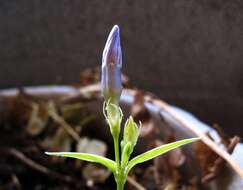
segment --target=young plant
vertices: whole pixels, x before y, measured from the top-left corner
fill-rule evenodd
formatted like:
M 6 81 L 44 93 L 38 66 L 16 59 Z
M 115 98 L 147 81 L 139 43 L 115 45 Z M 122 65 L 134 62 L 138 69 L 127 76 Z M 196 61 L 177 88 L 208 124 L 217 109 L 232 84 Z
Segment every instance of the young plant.
M 102 69 L 101 86 L 103 95 L 105 99 L 103 109 L 104 115 L 109 126 L 112 137 L 113 137 L 115 154 L 115 161 L 109 159 L 104 157 L 92 154 L 72 152 L 47 152 L 46 154 L 54 156 L 58 156 L 74 158 L 82 160 L 91 162 L 98 163 L 106 167 L 113 173 L 117 186 L 117 190 L 123 190 L 126 179 L 131 169 L 136 165 L 152 159 L 165 153 L 181 146 L 198 140 L 198 138 L 194 138 L 186 139 L 163 145 L 148 151 L 135 157 L 131 159 L 130 158 L 138 139 L 139 135 L 139 128 L 131 116 L 127 120 L 124 127 L 123 137 L 121 143 L 119 141 L 121 125 L 123 114 L 121 109 L 119 106 L 119 100 L 121 95 L 122 89 L 121 73 L 122 63 L 122 54 L 121 50 L 120 41 L 119 27 L 115 25 L 109 35 L 103 52 L 102 63 Z

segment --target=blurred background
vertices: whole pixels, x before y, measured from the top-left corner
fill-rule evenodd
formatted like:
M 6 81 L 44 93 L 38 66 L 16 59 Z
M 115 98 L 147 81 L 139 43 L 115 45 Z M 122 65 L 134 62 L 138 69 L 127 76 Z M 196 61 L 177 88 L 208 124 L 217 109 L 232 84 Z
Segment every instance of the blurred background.
M 137 1 L 125 0 L 121 1 L 111 0 L 102 1 L 62 0 L 8 0 L 0 2 L 0 89 L 30 85 L 63 84 L 76 83 L 79 79 L 81 69 L 100 66 L 101 62 L 101 56 L 108 33 L 114 24 L 120 25 L 123 50 L 123 72 L 129 77 L 132 84 L 143 90 L 149 91 L 171 104 L 179 106 L 193 113 L 201 119 L 211 125 L 217 123 L 229 134 L 236 134 L 243 136 L 243 32 L 243 0 L 157 0 L 151 1 L 141 0 Z

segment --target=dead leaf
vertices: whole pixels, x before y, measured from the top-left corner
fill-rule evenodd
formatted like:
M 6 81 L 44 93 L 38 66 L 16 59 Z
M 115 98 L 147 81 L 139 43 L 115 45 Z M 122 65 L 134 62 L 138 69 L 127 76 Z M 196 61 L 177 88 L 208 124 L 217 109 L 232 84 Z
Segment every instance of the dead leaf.
M 69 152 L 71 149 L 71 145 L 73 141 L 71 137 L 66 131 L 64 128 L 60 127 L 59 127 L 56 132 L 54 136 L 48 137 L 45 138 L 45 139 L 42 143 L 43 146 L 47 148 L 46 149 L 65 152 Z
M 45 107 L 44 106 L 33 102 L 32 105 L 32 110 L 30 114 L 28 122 L 26 127 L 26 131 L 31 135 L 34 136 L 38 135 L 43 131 L 47 124 L 48 120 L 49 117 Z
M 110 176 L 111 172 L 107 169 L 99 165 L 93 164 L 87 164 L 82 171 L 82 174 L 84 178 L 88 181 L 91 181 L 93 183 L 101 183 L 105 182 L 106 179 Z
M 102 141 L 95 139 L 90 139 L 86 137 L 81 137 L 77 145 L 76 151 L 78 152 L 94 154 L 102 156 L 106 156 L 107 149 L 107 145 Z

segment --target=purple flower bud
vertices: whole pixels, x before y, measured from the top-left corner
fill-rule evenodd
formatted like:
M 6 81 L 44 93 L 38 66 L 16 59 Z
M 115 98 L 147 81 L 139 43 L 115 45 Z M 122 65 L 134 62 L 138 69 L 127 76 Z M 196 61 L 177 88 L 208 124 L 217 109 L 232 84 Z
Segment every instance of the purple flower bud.
M 105 101 L 111 101 L 111 103 L 118 104 L 118 102 L 120 98 L 122 90 L 121 72 L 122 64 L 122 55 L 120 43 L 120 37 L 119 28 L 116 24 L 112 29 L 109 35 L 103 52 L 102 63 L 102 73 L 101 80 L 102 92 L 105 99 Z

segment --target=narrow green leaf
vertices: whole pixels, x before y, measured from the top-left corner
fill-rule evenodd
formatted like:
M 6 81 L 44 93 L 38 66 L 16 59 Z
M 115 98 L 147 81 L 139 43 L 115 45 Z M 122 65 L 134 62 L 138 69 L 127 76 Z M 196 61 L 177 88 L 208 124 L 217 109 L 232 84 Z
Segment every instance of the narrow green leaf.
M 113 161 L 109 159 L 98 155 L 85 153 L 67 152 L 46 152 L 47 155 L 56 156 L 65 157 L 74 158 L 86 161 L 98 163 L 102 165 L 103 165 L 109 169 L 113 172 L 115 172 L 116 167 L 116 163 Z
M 169 151 L 179 147 L 186 144 L 191 143 L 200 139 L 201 138 L 189 138 L 191 139 L 186 139 L 182 140 L 167 144 L 163 145 L 148 151 L 144 153 L 137 156 L 131 160 L 128 164 L 128 171 L 127 169 L 128 173 L 134 166 L 138 164 L 152 159 Z

